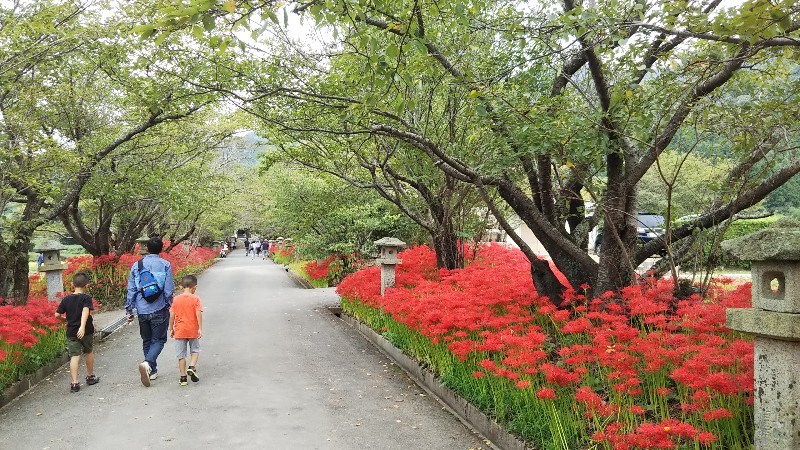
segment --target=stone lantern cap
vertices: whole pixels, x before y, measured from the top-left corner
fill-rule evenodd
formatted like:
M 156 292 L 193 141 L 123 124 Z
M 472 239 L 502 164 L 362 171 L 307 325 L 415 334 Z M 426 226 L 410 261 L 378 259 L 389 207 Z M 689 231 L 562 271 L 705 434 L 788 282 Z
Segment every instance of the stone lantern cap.
M 374 242 L 375 245 L 381 247 L 405 247 L 406 243 L 396 238 L 390 237 L 386 237 Z
M 49 240 L 44 242 L 34 249 L 35 252 L 41 252 L 43 255 L 43 262 L 39 268 L 39 272 L 45 272 L 57 270 L 63 270 L 67 267 L 61 263 L 59 252 L 67 248 L 59 242 L 54 240 Z
M 396 238 L 388 237 L 383 238 L 373 243 L 380 248 L 380 253 L 377 262 L 391 265 L 399 264 L 402 262 L 397 257 L 399 248 L 404 247 L 406 244 L 402 241 Z
M 42 253 L 56 251 L 66 250 L 66 247 L 58 241 L 51 239 L 41 243 L 38 247 L 34 249 L 34 252 L 40 252 Z
M 741 260 L 760 261 L 774 260 L 779 261 L 800 261 L 800 220 L 784 218 L 778 221 L 771 227 L 749 235 L 723 242 L 721 246 L 724 251 Z

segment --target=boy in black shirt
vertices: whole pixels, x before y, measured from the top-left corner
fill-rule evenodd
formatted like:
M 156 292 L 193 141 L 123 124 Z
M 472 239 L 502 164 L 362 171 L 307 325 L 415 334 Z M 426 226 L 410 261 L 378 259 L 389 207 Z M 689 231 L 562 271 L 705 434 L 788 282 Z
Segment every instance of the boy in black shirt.
M 94 327 L 91 312 L 94 308 L 91 296 L 85 293 L 85 289 L 89 282 L 89 278 L 86 273 L 80 272 L 73 276 L 74 293 L 64 297 L 56 311 L 56 316 L 66 313 L 67 327 L 66 331 L 67 347 L 70 357 L 70 371 L 72 380 L 70 388 L 70 392 L 79 392 L 80 386 L 78 379 L 78 368 L 81 354 L 84 353 L 87 372 L 86 385 L 92 385 L 99 382 L 99 377 L 95 376 L 93 370 L 94 366 L 93 341 Z

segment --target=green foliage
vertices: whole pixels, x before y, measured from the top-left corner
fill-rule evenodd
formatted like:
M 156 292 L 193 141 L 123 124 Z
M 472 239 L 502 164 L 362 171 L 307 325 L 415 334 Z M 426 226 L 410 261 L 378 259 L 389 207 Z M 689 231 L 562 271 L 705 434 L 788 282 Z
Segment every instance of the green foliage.
M 768 196 L 764 203 L 765 208 L 786 215 L 800 217 L 800 177 L 796 176 L 774 191 Z
M 273 166 L 264 173 L 264 183 L 270 194 L 263 210 L 271 223 L 285 235 L 292 237 L 302 259 L 321 259 L 333 254 L 367 253 L 373 250 L 372 242 L 384 236 L 393 235 L 414 242 L 414 236 L 420 233 L 401 214 L 388 208 L 386 203 L 369 190 L 358 189 L 332 176 L 281 166 Z
M 713 159 L 690 153 L 669 151 L 662 154 L 657 163 L 648 171 L 639 184 L 639 210 L 657 213 L 666 217 L 669 209 L 669 217 L 673 220 L 679 217 L 704 212 L 717 196 L 722 195 L 728 188 L 725 184 L 725 178 L 730 169 L 731 163 L 725 158 Z M 681 141 L 676 145 L 681 147 Z

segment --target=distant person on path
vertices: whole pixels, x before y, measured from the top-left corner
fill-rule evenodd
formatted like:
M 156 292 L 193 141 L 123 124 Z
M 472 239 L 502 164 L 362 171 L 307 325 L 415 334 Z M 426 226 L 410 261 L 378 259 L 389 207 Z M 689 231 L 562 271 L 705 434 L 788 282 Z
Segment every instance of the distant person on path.
M 58 307 L 55 314 L 57 318 L 66 313 L 67 328 L 66 333 L 66 343 L 70 359 L 70 371 L 71 379 L 70 392 L 74 393 L 80 391 L 80 384 L 78 380 L 78 372 L 81 354 L 85 355 L 86 373 L 86 385 L 93 385 L 99 382 L 99 378 L 94 373 L 93 335 L 94 331 L 92 312 L 94 308 L 92 298 L 85 290 L 89 282 L 89 276 L 83 272 L 78 272 L 73 277 L 74 293 L 64 297 Z
M 261 244 L 261 251 L 262 259 L 265 260 L 267 259 L 269 247 L 269 242 L 268 240 L 264 240 Z
M 157 359 L 167 340 L 167 336 L 169 320 L 169 308 L 172 304 L 174 289 L 174 282 L 170 263 L 158 256 L 163 249 L 162 238 L 154 237 L 148 240 L 146 246 L 149 253 L 131 267 L 127 290 L 126 310 L 129 324 L 133 319 L 133 310 L 136 309 L 138 315 L 140 335 L 143 343 L 144 360 L 139 366 L 141 381 L 144 386 L 149 387 L 151 380 L 155 380 L 158 376 Z
M 38 255 L 37 260 L 37 269 L 40 269 L 44 262 L 44 258 L 43 253 L 40 252 Z
M 251 244 L 251 259 L 254 259 L 257 251 L 260 247 L 260 246 L 259 242 L 255 241 L 254 240 Z
M 183 277 L 180 284 L 183 292 L 175 297 L 170 310 L 169 333 L 175 340 L 176 357 L 178 358 L 179 377 L 179 385 L 184 386 L 188 385 L 187 374 L 194 383 L 199 381 L 196 368 L 200 350 L 200 340 L 202 333 L 202 307 L 200 299 L 196 294 L 197 278 L 193 275 L 188 275 Z M 186 365 L 187 347 L 190 355 L 190 362 L 187 369 Z
M 248 256 L 250 251 L 250 243 L 249 239 L 246 239 L 244 243 L 244 247 L 246 251 L 246 256 Z

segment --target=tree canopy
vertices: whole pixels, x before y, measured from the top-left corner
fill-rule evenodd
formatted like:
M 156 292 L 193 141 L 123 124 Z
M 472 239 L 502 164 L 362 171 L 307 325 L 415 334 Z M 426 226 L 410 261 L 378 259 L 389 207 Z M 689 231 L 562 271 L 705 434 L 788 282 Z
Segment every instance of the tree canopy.
M 558 302 L 563 288 L 548 263 L 540 259 L 514 229 L 512 215 L 528 226 L 573 287 L 589 284 L 596 293 L 634 283 L 634 268 L 655 254 L 666 254 L 667 265 L 678 266 L 687 256 L 697 230 L 713 228 L 763 200 L 799 173 L 797 100 L 799 84 L 797 49 L 800 45 L 800 7 L 793 0 L 749 0 L 728 8 L 720 0 L 523 2 L 504 0 L 457 0 L 452 2 L 321 0 L 299 2 L 190 0 L 160 3 L 128 2 L 90 5 L 52 0 L 3 8 L 2 95 L 3 182 L 2 251 L 5 266 L 35 228 L 58 217 L 86 241 L 104 227 L 79 226 L 80 221 L 108 222 L 108 208 L 119 208 L 118 223 L 134 224 L 138 219 L 123 205 L 146 201 L 159 189 L 175 202 L 153 207 L 170 213 L 167 221 L 147 225 L 159 233 L 192 231 L 188 224 L 202 209 L 175 206 L 205 204 L 212 192 L 224 191 L 189 168 L 214 167 L 206 153 L 242 126 L 259 132 L 275 150 L 267 159 L 284 167 L 312 169 L 328 175 L 303 175 L 307 188 L 321 192 L 342 182 L 370 190 L 393 207 L 380 206 L 384 220 L 399 211 L 427 232 L 443 268 L 459 265 L 457 242 L 476 234 L 487 209 L 529 258 L 536 289 Z M 700 214 L 643 246 L 637 244 L 635 216 L 647 208 L 673 216 Z M 290 38 L 285 29 L 294 14 L 328 32 L 328 42 L 312 48 Z M 233 125 L 204 129 L 213 109 L 226 116 L 233 107 L 242 112 Z M 606 230 L 597 261 L 587 253 L 589 232 L 601 221 Z M 173 167 L 193 189 L 189 194 L 169 179 Z M 3 276 L 0 293 L 9 293 L 19 277 Z M 166 161 L 163 167 L 147 169 L 144 155 Z M 188 166 L 179 162 L 189 154 L 199 155 Z M 114 193 L 110 179 L 125 185 Z
M 597 291 L 618 288 L 634 281 L 634 268 L 651 256 L 665 250 L 671 262 L 679 263 L 683 256 L 681 241 L 691 238 L 695 230 L 712 227 L 760 201 L 800 171 L 796 145 L 797 119 L 794 104 L 797 94 L 798 5 L 792 1 L 748 1 L 726 9 L 720 1 L 650 2 L 646 1 L 533 3 L 479 0 L 447 2 L 328 0 L 290 3 L 292 9 L 333 30 L 334 47 L 288 60 L 276 49 L 253 71 L 246 71 L 248 95 L 240 97 L 244 108 L 255 103 L 313 105 L 326 124 L 314 130 L 332 135 L 364 135 L 405 144 L 425 156 L 425 163 L 452 178 L 474 187 L 530 259 L 537 290 L 558 299 L 562 288 L 548 265 L 538 259 L 502 217 L 504 207 L 510 208 L 532 231 L 573 286 L 589 284 Z M 646 174 L 669 160 L 670 152 L 694 152 L 713 136 L 720 145 L 704 149 L 724 153 L 730 167 L 696 219 L 641 247 L 637 246 L 635 219 L 641 204 L 639 186 Z M 156 26 L 168 31 L 202 21 L 211 35 L 217 22 L 261 32 L 279 22 L 273 2 L 225 3 L 221 10 L 198 1 L 187 7 L 171 7 Z M 607 231 L 597 262 L 587 254 L 588 232 L 602 219 Z M 588 214 L 586 199 L 593 201 L 594 213 Z

